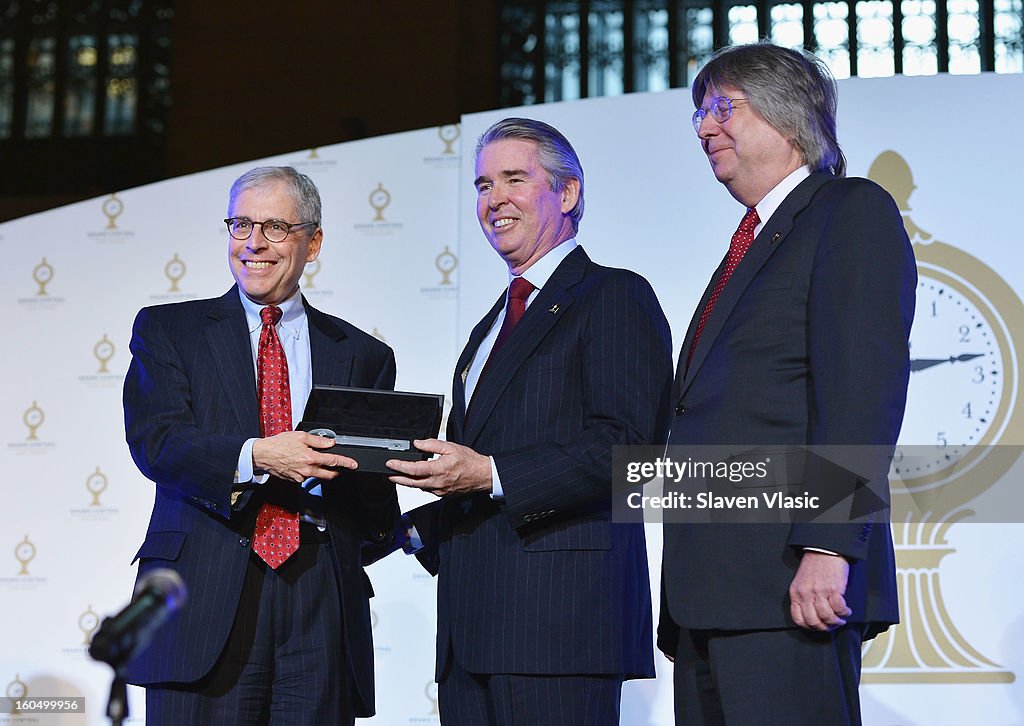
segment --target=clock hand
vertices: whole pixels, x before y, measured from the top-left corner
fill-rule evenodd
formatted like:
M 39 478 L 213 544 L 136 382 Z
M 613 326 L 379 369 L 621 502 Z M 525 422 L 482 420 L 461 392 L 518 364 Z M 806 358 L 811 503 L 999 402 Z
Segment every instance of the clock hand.
M 985 354 L 961 354 L 955 358 L 955 362 L 966 362 L 982 356 Z M 954 359 L 951 358 L 950 361 L 954 363 Z
M 981 357 L 986 354 L 960 354 L 962 355 L 938 359 L 912 359 L 910 362 L 910 368 L 911 372 L 921 371 L 944 363 L 965 362 Z

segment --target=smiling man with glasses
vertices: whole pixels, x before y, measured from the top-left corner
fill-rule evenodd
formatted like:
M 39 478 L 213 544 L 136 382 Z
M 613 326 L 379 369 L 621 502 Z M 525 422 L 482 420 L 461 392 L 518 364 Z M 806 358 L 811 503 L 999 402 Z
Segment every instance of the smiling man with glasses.
M 231 186 L 226 223 L 229 266 L 236 285 L 221 297 L 145 308 L 137 316 L 131 343 L 133 358 L 123 387 L 127 442 L 140 471 L 155 483 L 155 503 L 147 535 L 137 555 L 140 579 L 156 568 L 177 570 L 188 589 L 188 604 L 156 633 L 150 646 L 127 665 L 126 680 L 146 687 L 147 724 L 350 724 L 374 711 L 373 650 L 368 605 L 370 586 L 361 566 L 363 545 L 386 545 L 398 510 L 394 486 L 382 476 L 357 472 L 354 460 L 320 450 L 335 442 L 294 429 L 313 384 L 392 389 L 396 371 L 393 351 L 375 338 L 309 305 L 298 289 L 305 265 L 318 257 L 323 241 L 319 192 L 311 180 L 289 167 L 259 167 L 244 174 Z
M 736 452 L 759 447 L 894 446 L 903 416 L 909 372 L 908 336 L 913 315 L 917 271 L 897 206 L 885 191 L 866 179 L 844 178 L 846 162 L 836 139 L 837 88 L 825 65 L 814 56 L 765 42 L 721 49 L 699 73 L 692 87 L 693 125 L 716 178 L 745 209 L 728 250 L 692 318 L 680 352 L 672 403 L 675 409 L 669 445 L 728 447 Z M 861 643 L 898 621 L 893 548 L 888 524 L 881 513 L 873 520 L 783 523 L 777 515 L 758 523 L 665 524 L 659 648 L 674 662 L 676 724 L 837 726 L 861 723 L 858 695 Z M 804 481 L 813 495 L 838 481 Z M 885 483 L 885 468 L 870 473 Z

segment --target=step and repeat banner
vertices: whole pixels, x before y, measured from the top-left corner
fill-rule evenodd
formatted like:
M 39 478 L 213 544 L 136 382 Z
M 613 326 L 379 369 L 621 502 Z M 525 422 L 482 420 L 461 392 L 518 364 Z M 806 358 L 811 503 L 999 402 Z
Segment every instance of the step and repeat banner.
M 241 171 L 261 164 L 288 164 L 313 177 L 323 195 L 324 252 L 305 272 L 302 288 L 312 303 L 375 334 L 397 352 L 399 389 L 445 393 L 447 413 L 453 364 L 470 330 L 505 286 L 507 269 L 482 236 L 475 215 L 473 152 L 478 135 L 492 122 L 509 114 L 538 117 L 561 129 L 577 149 L 586 173 L 586 211 L 578 238 L 597 262 L 637 270 L 651 281 L 672 324 L 675 348 L 743 210 L 714 179 L 693 132 L 687 89 L 469 115 L 452 125 L 296 152 L 132 189 L 0 225 L 0 298 L 8 311 L 0 393 L 0 447 L 5 475 L 0 522 L 0 614 L 6 629 L 0 655 L 0 689 L 11 697 L 85 697 L 83 715 L 0 714 L 0 723 L 103 724 L 110 670 L 90 660 L 86 651 L 100 620 L 127 604 L 134 579 L 133 557 L 146 530 L 154 486 L 136 470 L 124 442 L 121 399 L 132 319 L 142 306 L 220 295 L 231 285 L 224 224 L 228 188 Z M 898 202 L 917 255 L 920 276 L 911 357 L 940 362 L 913 372 L 901 447 L 914 445 L 932 458 L 911 468 L 894 463 L 895 525 L 903 623 L 865 648 L 862 704 L 867 724 L 1018 724 L 1024 722 L 1024 588 L 1018 563 L 1024 544 L 1021 446 L 1024 442 L 1024 410 L 1019 401 L 1024 322 L 1024 249 L 1019 214 L 1024 148 L 1015 120 L 1024 115 L 1024 76 L 982 75 L 840 81 L 840 137 L 853 175 L 870 177 L 885 187 Z M 435 584 L 413 559 L 398 553 L 368 569 L 377 594 L 371 602 L 378 686 L 377 717 L 366 722 L 385 726 L 439 723 L 433 678 Z M 658 655 L 658 679 L 625 684 L 621 723 L 631 726 L 670 724 L 672 711 L 670 664 Z M 656 597 L 662 533 L 648 525 L 648 547 Z M 144 693 L 130 688 L 131 723 L 144 723 Z M 429 495 L 402 491 L 404 509 L 428 500 Z

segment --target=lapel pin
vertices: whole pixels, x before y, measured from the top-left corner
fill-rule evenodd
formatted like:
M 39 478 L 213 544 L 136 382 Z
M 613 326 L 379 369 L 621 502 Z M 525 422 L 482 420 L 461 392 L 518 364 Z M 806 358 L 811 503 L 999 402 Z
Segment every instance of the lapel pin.
M 776 232 L 773 236 L 771 241 L 773 244 L 777 242 L 778 242 L 782 235 L 782 233 L 780 232 Z
M 559 304 L 555 304 L 550 307 L 548 311 L 551 314 L 555 314 L 557 313 L 559 309 Z

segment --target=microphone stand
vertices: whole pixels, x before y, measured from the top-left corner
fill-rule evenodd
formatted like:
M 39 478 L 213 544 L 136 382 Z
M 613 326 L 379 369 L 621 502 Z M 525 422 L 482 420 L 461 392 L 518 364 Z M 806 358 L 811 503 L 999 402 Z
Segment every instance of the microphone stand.
M 115 669 L 106 711 L 106 714 L 110 719 L 112 726 L 123 726 L 123 722 L 129 715 L 129 707 L 127 697 L 127 685 L 125 680 Z

